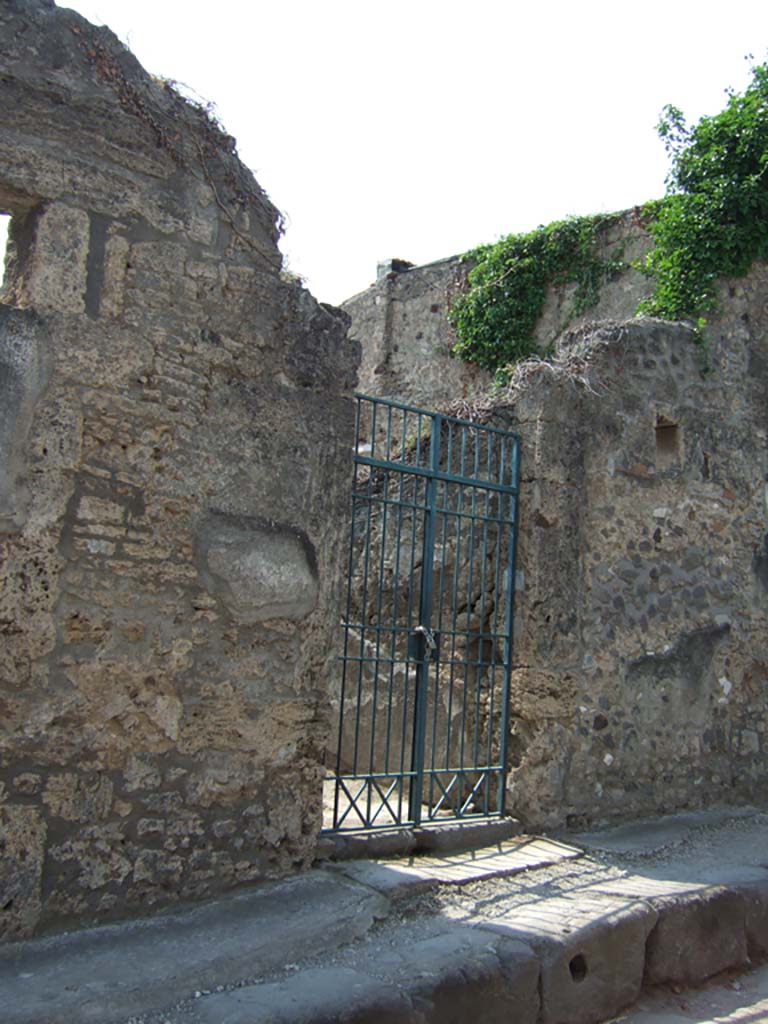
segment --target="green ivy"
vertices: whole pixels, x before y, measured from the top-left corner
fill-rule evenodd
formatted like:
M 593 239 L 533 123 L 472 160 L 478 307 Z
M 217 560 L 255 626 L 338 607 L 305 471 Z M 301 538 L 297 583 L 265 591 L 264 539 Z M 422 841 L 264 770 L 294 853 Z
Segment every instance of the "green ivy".
M 509 235 L 495 243 L 481 246 L 464 257 L 473 264 L 468 276 L 468 290 L 458 295 L 448 314 L 458 338 L 453 353 L 495 373 L 499 382 L 505 381 L 512 364 L 532 354 L 538 347 L 534 334 L 550 285 L 571 283 L 577 285 L 568 318 L 596 304 L 603 281 L 625 267 L 620 256 L 608 259 L 600 255 L 598 243 L 600 231 L 618 220 L 620 215 L 571 218 L 540 227 L 526 234 Z
M 667 183 L 667 196 L 648 210 L 651 220 L 650 229 L 655 245 L 644 261 L 644 269 L 655 278 L 654 294 L 640 305 L 638 312 L 667 319 L 692 319 L 703 323 L 703 315 L 716 308 L 716 282 L 720 277 L 745 275 L 754 260 L 768 256 L 768 63 L 752 68 L 752 80 L 743 94 L 730 93 L 726 108 L 717 115 L 704 117 L 690 129 L 678 108 L 666 106 L 657 129 L 673 160 Z
M 654 293 L 638 307 L 638 313 L 672 320 L 689 319 L 704 325 L 704 315 L 716 308 L 717 280 L 725 276 L 742 276 L 756 259 L 768 257 L 768 63 L 752 68 L 752 80 L 742 95 L 730 91 L 727 106 L 718 115 L 705 117 L 690 129 L 678 108 L 667 106 L 657 127 L 672 160 L 665 198 L 648 203 L 642 210 L 655 244 L 640 266 L 654 279 Z M 617 215 L 574 218 L 544 226 L 526 234 L 511 235 L 465 255 L 473 265 L 468 276 L 468 289 L 457 297 L 448 316 L 458 336 L 453 353 L 495 373 L 499 383 L 508 378 L 511 365 L 541 349 L 534 335 L 550 285 L 572 283 L 577 286 L 568 319 L 597 304 L 601 283 L 626 267 L 619 251 L 610 260 L 600 256 L 598 242 L 600 230 L 621 217 Z

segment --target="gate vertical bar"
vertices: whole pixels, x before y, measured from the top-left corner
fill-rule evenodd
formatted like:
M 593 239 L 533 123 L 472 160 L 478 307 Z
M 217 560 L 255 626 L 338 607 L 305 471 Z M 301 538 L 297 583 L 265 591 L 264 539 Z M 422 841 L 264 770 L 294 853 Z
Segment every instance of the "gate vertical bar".
M 430 443 L 430 464 L 431 474 L 425 490 L 425 515 L 422 554 L 422 566 L 419 625 L 427 629 L 431 629 L 434 579 L 434 546 L 435 542 L 438 474 L 440 467 L 440 440 L 442 424 L 442 415 L 436 413 L 432 419 Z M 429 675 L 429 649 L 424 643 L 420 650 L 421 655 L 416 668 L 416 684 L 414 718 L 414 735 L 412 765 L 413 774 L 410 789 L 410 816 L 416 826 L 420 826 L 424 773 L 426 728 Z
M 347 695 L 347 675 L 349 663 L 349 633 L 348 624 L 351 618 L 351 587 L 348 585 L 344 621 L 347 625 L 343 631 L 344 640 L 343 645 L 342 670 L 339 703 L 341 719 L 344 715 Z M 354 495 L 357 491 L 360 468 L 358 462 L 354 460 L 353 466 L 352 495 L 352 510 L 348 554 L 348 580 L 352 578 L 354 571 L 354 549 L 356 536 L 355 525 L 355 500 Z M 362 402 L 359 396 L 356 400 L 355 438 L 355 452 L 359 444 L 361 426 Z M 340 822 L 340 787 L 337 781 L 334 791 L 333 824 L 335 828 Z M 339 726 L 336 759 L 337 778 L 341 770 L 343 742 L 343 731 Z
M 504 816 L 506 812 L 506 768 L 508 764 L 509 729 L 509 705 L 511 685 L 515 586 L 519 510 L 520 458 L 520 448 L 516 439 L 511 445 L 513 462 L 511 475 L 514 492 L 507 496 L 510 503 L 510 510 L 514 507 L 514 514 L 510 516 L 512 523 L 508 564 L 509 578 L 507 582 L 507 611 L 505 627 L 504 660 L 504 696 L 501 710 L 500 763 L 503 767 L 500 779 L 499 808 L 500 815 Z

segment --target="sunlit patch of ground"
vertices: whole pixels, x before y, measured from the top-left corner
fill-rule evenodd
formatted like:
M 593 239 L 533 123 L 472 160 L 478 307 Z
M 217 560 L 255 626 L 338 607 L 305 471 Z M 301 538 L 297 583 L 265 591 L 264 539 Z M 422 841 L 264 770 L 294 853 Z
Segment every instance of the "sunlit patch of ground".
M 768 1024 L 768 965 L 764 965 L 746 975 L 730 972 L 713 979 L 706 987 L 694 990 L 663 987 L 646 994 L 633 1008 L 615 1018 L 610 1024 Z

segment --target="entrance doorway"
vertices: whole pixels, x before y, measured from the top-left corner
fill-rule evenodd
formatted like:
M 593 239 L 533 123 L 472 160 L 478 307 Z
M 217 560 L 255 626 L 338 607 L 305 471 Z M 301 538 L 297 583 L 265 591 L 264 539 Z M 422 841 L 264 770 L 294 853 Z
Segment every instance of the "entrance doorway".
M 337 725 L 333 769 L 326 788 L 328 830 L 381 828 L 504 814 L 520 457 L 518 438 L 504 430 L 371 397 L 358 396 L 347 592 L 339 680 L 334 699 Z

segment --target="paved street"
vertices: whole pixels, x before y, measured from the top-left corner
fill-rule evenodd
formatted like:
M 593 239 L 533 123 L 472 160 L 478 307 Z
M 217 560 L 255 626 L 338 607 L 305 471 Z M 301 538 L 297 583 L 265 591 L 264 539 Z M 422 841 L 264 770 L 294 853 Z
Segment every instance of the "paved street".
M 768 966 L 762 966 L 750 974 L 719 978 L 703 989 L 693 991 L 684 990 L 677 993 L 668 989 L 658 990 L 646 996 L 632 1009 L 615 1018 L 613 1024 L 766 1024 L 768 1020 Z
M 447 1024 L 477 1020 L 477 1005 L 483 1006 L 482 1024 L 533 1023 L 539 1019 L 595 1024 L 639 996 L 643 979 L 667 983 L 664 989 L 650 989 L 614 1024 L 768 1024 L 768 965 L 746 974 L 748 944 L 768 955 L 768 887 L 764 852 L 768 846 L 768 812 L 744 808 L 695 812 L 569 837 L 512 836 L 481 848 L 365 860 L 327 861 L 301 875 L 157 915 L 8 944 L 0 952 L 0 1001 L 2 1024 L 239 1024 L 271 1020 L 292 1024 L 318 1024 L 332 1020 L 367 1022 L 423 1020 Z M 689 991 L 683 985 L 721 973 L 705 988 Z

